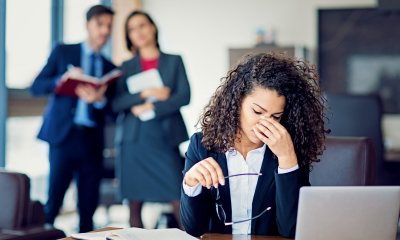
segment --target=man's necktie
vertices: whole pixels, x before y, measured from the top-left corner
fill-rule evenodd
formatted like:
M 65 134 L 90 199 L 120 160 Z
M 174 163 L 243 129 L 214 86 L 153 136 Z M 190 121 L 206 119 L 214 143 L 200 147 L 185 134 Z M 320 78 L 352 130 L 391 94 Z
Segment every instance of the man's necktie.
M 90 76 L 97 77 L 96 74 L 96 65 L 95 63 L 98 56 L 97 55 L 93 53 L 90 57 Z M 95 111 L 95 110 L 92 104 L 88 104 L 88 116 L 90 120 L 96 122 Z

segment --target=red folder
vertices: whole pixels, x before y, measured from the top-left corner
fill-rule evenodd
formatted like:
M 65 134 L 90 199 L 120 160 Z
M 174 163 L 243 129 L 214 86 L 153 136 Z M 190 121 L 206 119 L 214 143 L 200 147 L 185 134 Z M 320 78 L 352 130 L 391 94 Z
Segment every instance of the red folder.
M 100 79 L 90 76 L 81 74 L 77 75 L 71 75 L 67 73 L 63 75 L 62 79 L 59 82 L 57 86 L 53 92 L 57 95 L 71 96 L 69 97 L 79 98 L 75 93 L 75 89 L 78 85 L 83 84 L 90 85 L 95 88 L 99 88 L 104 85 L 109 85 L 115 82 L 123 75 L 123 70 L 116 69 L 105 75 Z

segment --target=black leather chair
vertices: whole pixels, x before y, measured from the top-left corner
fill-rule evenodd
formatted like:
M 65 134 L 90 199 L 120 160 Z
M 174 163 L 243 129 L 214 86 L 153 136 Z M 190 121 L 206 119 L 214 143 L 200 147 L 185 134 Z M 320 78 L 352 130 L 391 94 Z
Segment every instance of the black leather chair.
M 363 137 L 326 137 L 326 149 L 320 159 L 321 161 L 317 163 L 313 163 L 313 169 L 310 175 L 310 182 L 312 186 L 360 186 L 375 185 L 375 152 L 373 143 L 371 139 Z
M 43 209 L 43 205 L 37 201 L 31 201 L 30 196 L 30 179 L 25 174 L 10 172 L 0 169 L 0 239 L 3 240 L 7 239 L 18 240 L 23 240 L 27 239 L 34 240 L 50 240 L 63 238 L 66 235 L 60 230 L 56 229 L 51 226 L 45 225 L 45 221 Z
M 376 185 L 400 185 L 400 163 L 396 163 L 386 162 L 384 159 L 384 148 L 381 124 L 382 124 L 383 105 L 379 96 L 367 96 L 345 95 L 341 95 L 327 94 L 328 104 L 332 109 L 334 116 L 328 116 L 331 122 L 326 126 L 332 130 L 330 136 L 366 137 L 370 138 L 373 142 L 375 149 L 375 164 L 376 174 L 375 181 Z

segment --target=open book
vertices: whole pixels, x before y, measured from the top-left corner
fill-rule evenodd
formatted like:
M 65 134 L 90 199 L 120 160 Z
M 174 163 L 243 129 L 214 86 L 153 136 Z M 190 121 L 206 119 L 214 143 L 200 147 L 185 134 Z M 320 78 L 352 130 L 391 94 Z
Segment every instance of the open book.
M 113 230 L 109 231 L 89 233 L 73 234 L 72 238 L 76 239 L 85 240 L 153 240 L 157 239 L 168 240 L 197 240 L 197 238 L 191 236 L 185 232 L 178 229 L 156 229 L 148 230 L 140 228 L 129 228 L 127 229 Z
M 78 97 L 75 93 L 75 88 L 80 84 L 89 84 L 95 88 L 99 88 L 103 85 L 110 85 L 116 81 L 123 75 L 123 71 L 118 69 L 114 69 L 116 70 L 111 71 L 105 75 L 100 79 L 90 76 L 82 74 L 65 74 L 59 82 L 54 92 L 54 93 L 58 95 L 63 95 L 78 98 Z

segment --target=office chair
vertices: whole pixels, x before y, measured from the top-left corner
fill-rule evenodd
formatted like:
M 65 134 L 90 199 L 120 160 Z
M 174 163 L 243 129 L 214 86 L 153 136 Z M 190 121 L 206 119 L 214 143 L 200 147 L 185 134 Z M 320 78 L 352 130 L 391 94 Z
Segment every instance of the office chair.
M 0 174 L 0 239 L 10 239 L 21 240 L 30 239 L 53 240 L 65 237 L 65 233 L 60 230 L 56 229 L 51 226 L 45 225 L 45 221 L 43 209 L 43 205 L 37 201 L 32 201 L 30 198 L 30 179 L 24 174 L 11 172 L 1 169 Z
M 321 161 L 317 163 L 313 163 L 313 169 L 310 175 L 310 182 L 312 186 L 362 186 L 375 185 L 375 153 L 373 143 L 371 139 L 363 137 L 326 137 L 326 149 L 320 159 Z
M 327 94 L 328 104 L 332 109 L 333 113 L 333 116 L 328 115 L 330 122 L 327 126 L 332 131 L 330 136 L 366 137 L 371 139 L 375 148 L 375 174 L 375 185 L 400 185 L 400 179 L 399 175 L 400 171 L 400 163 L 392 163 L 384 161 L 384 149 L 381 122 L 383 111 L 383 106 L 380 97 L 376 95 L 367 96 L 343 95 Z

